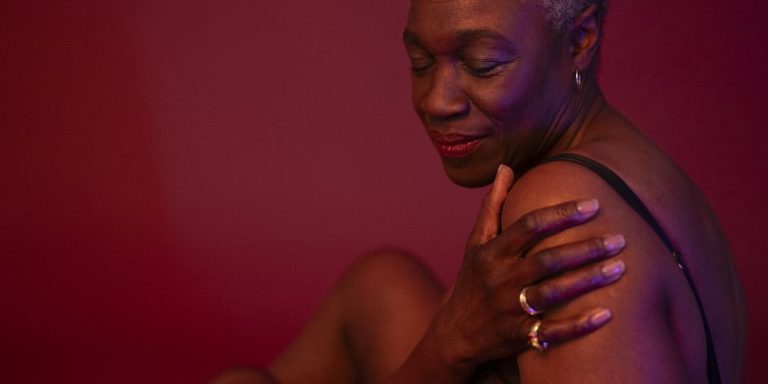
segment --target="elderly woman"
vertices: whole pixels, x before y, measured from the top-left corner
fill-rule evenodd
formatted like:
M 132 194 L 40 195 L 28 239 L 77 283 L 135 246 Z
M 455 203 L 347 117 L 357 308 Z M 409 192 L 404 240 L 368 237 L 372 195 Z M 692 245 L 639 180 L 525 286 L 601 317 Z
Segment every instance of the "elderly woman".
M 412 63 L 412 102 L 442 160 L 447 176 L 461 186 L 476 187 L 495 182 L 482 208 L 455 285 L 446 295 L 411 258 L 380 253 L 353 266 L 297 341 L 270 368 L 269 373 L 250 373 L 251 379 L 290 382 L 390 381 L 395 382 L 466 382 L 474 379 L 507 382 L 672 383 L 741 382 L 745 347 L 745 304 L 727 247 L 711 209 L 686 175 L 664 154 L 603 98 L 595 77 L 606 3 L 600 0 L 413 0 L 404 34 L 405 46 Z M 603 237 L 613 232 L 624 236 Z

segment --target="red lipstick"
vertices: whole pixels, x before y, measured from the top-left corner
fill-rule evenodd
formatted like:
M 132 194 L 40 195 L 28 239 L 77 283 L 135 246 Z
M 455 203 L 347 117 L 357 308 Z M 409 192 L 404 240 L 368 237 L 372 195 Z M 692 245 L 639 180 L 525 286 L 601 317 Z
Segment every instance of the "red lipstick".
M 429 133 L 438 152 L 442 157 L 451 158 L 461 158 L 467 156 L 473 152 L 487 135 L 463 135 L 457 134 L 443 135 L 432 132 Z

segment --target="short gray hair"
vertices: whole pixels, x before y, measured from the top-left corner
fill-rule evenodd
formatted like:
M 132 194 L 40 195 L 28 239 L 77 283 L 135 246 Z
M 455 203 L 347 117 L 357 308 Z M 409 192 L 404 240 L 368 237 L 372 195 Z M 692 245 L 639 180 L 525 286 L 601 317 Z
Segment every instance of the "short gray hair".
M 547 12 L 547 20 L 554 31 L 564 32 L 572 21 L 584 10 L 592 4 L 596 4 L 598 8 L 597 15 L 601 23 L 606 10 L 608 0 L 522 0 L 525 1 L 534 1 L 539 3 Z

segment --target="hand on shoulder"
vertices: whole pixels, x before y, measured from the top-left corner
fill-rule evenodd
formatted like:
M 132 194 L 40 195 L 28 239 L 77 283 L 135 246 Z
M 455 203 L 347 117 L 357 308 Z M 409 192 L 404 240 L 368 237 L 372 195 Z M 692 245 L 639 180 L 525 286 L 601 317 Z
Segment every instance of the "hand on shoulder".
M 601 208 L 597 216 L 589 222 L 548 237 L 534 245 L 529 253 L 608 233 L 621 233 L 626 239 L 626 249 L 616 258 L 626 266 L 627 274 L 618 283 L 577 298 L 547 312 L 544 318 L 559 319 L 569 318 L 585 308 L 600 306 L 610 308 L 615 319 L 602 330 L 565 344 L 544 354 L 528 352 L 519 357 L 521 376 L 524 382 L 556 382 L 577 377 L 586 382 L 686 382 L 686 374 L 667 322 L 665 280 L 677 273 L 676 264 L 664 245 L 654 232 L 610 186 L 591 170 L 570 162 L 549 162 L 536 167 L 521 177 L 510 190 L 502 214 L 502 226 L 508 227 L 529 211 L 576 199 L 595 198 L 599 200 Z M 547 294 L 554 296 L 563 294 L 564 290 L 553 287 Z M 571 272 L 562 274 L 562 281 L 569 282 Z M 611 267 L 607 261 L 598 267 Z M 602 362 L 596 367 L 594 361 Z

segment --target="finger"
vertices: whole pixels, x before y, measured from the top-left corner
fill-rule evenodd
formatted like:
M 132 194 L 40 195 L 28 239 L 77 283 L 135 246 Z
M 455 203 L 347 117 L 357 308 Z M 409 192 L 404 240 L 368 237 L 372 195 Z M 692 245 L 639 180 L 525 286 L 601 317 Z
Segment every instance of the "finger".
M 626 243 L 623 235 L 614 235 L 600 238 L 596 238 L 567 244 L 542 250 L 534 254 L 530 255 L 525 259 L 524 267 L 531 272 L 524 274 L 532 280 L 523 284 L 530 284 L 538 281 L 543 278 L 557 274 L 591 262 L 613 256 L 619 253 L 624 247 Z
M 603 308 L 598 308 L 584 311 L 577 315 L 566 319 L 558 320 L 544 319 L 539 328 L 539 339 L 551 345 L 564 342 L 578 338 L 588 334 L 602 327 L 612 318 L 612 314 L 610 310 Z
M 585 222 L 595 216 L 599 209 L 599 202 L 593 198 L 588 200 L 572 201 L 535 210 L 524 215 L 498 236 L 494 241 L 494 246 L 499 247 L 501 253 L 511 256 L 523 256 L 539 239 Z
M 514 175 L 512 169 L 507 166 L 502 164 L 498 168 L 495 180 L 490 190 L 486 195 L 483 201 L 477 220 L 468 240 L 467 247 L 469 249 L 482 245 L 498 235 L 500 228 L 500 219 L 502 207 L 507 194 L 513 183 Z
M 564 303 L 593 290 L 616 282 L 623 276 L 626 270 L 625 264 L 620 260 L 609 260 L 593 266 L 583 267 L 574 271 L 544 281 L 534 285 L 530 285 L 525 288 L 525 297 L 528 304 L 537 310 L 544 310 Z

